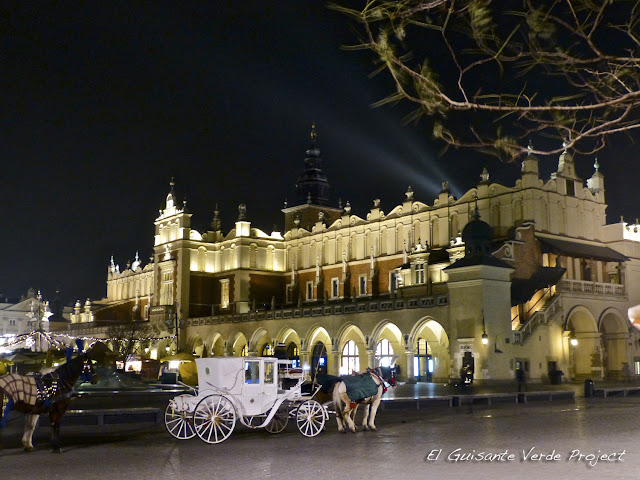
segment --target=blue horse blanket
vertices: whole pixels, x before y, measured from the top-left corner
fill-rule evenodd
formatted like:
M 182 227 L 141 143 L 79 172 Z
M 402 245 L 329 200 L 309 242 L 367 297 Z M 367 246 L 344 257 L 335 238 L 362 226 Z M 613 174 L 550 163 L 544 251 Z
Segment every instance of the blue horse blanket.
M 369 397 L 376 395 L 378 391 L 378 386 L 369 373 L 365 373 L 358 375 L 349 375 L 337 376 L 318 374 L 315 380 L 322 386 L 321 389 L 324 393 L 330 393 L 334 385 L 339 381 L 343 381 L 346 385 L 347 395 L 352 402 L 359 402 Z

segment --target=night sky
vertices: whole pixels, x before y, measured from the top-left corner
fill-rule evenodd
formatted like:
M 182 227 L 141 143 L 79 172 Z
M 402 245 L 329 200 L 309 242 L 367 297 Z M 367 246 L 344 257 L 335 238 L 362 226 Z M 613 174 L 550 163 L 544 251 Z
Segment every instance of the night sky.
M 282 207 L 302 169 L 312 123 L 316 124 L 318 140 L 336 196 L 351 202 L 354 213 L 364 217 L 377 197 L 386 213 L 403 200 L 406 187 L 411 184 L 417 199 L 431 205 L 445 179 L 456 197 L 476 185 L 483 166 L 488 166 L 492 180 L 513 185 L 520 165 L 506 165 L 469 151 L 438 154 L 441 145 L 432 142 L 426 123 L 404 125 L 403 118 L 411 106 L 370 108 L 394 88 L 385 76 L 368 77 L 375 68 L 372 56 L 364 52 L 348 52 L 339 47 L 356 42 L 356 35 L 347 18 L 326 8 L 325 1 L 295 0 L 224 2 L 126 2 L 7 2 L 0 16 L 0 131 L 2 216 L 0 293 L 14 299 L 32 287 L 51 300 L 58 289 L 65 302 L 105 296 L 107 265 L 112 254 L 122 270 L 138 251 L 145 265 L 153 251 L 154 218 L 163 207 L 171 178 L 175 177 L 177 198 L 187 199 L 194 229 L 205 232 L 217 203 L 221 209 L 225 234 L 235 225 L 238 203 L 245 203 L 251 224 L 268 232 L 282 229 Z M 606 184 L 609 222 L 640 216 L 633 198 L 637 176 L 638 145 L 622 139 L 598 155 Z M 577 159 L 579 174 L 587 178 L 592 172 L 592 159 Z M 551 157 L 540 162 L 543 179 L 558 165 Z

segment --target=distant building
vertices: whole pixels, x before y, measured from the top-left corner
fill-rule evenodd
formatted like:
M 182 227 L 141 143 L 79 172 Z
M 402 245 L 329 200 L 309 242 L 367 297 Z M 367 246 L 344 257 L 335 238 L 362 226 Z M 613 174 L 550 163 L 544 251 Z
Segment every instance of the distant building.
M 68 326 L 70 309 L 64 307 L 57 295 L 51 304 L 43 299 L 41 294 L 30 288 L 26 295 L 17 302 L 8 302 L 0 303 L 0 350 L 6 344 L 11 342 L 14 337 L 32 332 L 38 328 L 38 322 L 42 331 L 49 332 L 67 330 Z
M 459 378 L 461 366 L 471 364 L 476 381 L 515 380 L 515 370 L 522 367 L 530 380 L 618 379 L 640 373 L 640 333 L 630 327 L 626 309 L 640 303 L 640 227 L 622 221 L 606 226 L 604 177 L 596 160 L 592 176 L 585 182 L 576 175 L 573 157 L 567 150 L 559 156 L 557 171 L 547 180 L 539 178 L 538 159 L 532 154 L 523 159 L 521 173 L 513 187 L 492 183 L 486 170 L 480 174 L 479 183 L 457 199 L 450 194 L 446 181 L 431 204 L 418 201 L 409 187 L 403 202 L 385 213 L 376 199 L 364 219 L 353 214 L 348 201 L 344 206 L 333 200 L 313 131 L 303 170 L 296 183 L 297 199 L 283 208 L 285 232 L 265 232 L 251 225 L 245 205 L 240 206 L 234 228 L 223 234 L 217 208 L 207 232 L 191 229 L 191 213 L 177 202 L 173 183 L 155 223 L 154 256 L 144 268 L 138 259 L 122 271 L 112 260 L 107 274 L 107 299 L 75 307 L 71 327 L 76 332 L 95 332 L 100 319 L 148 318 L 158 334 L 178 333 L 179 348 L 201 355 L 270 355 L 277 346 L 315 369 L 326 369 L 329 373 L 350 372 L 374 365 L 398 365 L 403 380 L 442 381 Z M 166 341 L 151 348 L 163 351 Z

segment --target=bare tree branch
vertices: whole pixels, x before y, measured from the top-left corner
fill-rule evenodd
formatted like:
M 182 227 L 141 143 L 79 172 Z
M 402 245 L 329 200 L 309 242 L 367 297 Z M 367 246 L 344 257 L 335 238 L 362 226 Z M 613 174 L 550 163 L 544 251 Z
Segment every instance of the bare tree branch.
M 360 41 L 353 49 L 371 51 L 380 64 L 378 71 L 389 73 L 397 89 L 376 106 L 407 100 L 418 108 L 407 117 L 413 121 L 421 115 L 432 116 L 434 123 L 433 135 L 449 146 L 481 148 L 507 159 L 514 159 L 528 152 L 527 145 L 532 134 L 558 139 L 557 147 L 534 150 L 539 155 L 562 153 L 561 141 L 578 152 L 592 153 L 604 147 L 607 135 L 636 129 L 640 123 L 640 10 L 637 0 L 503 0 L 499 2 L 488 0 L 369 0 L 360 8 L 332 5 L 360 25 Z

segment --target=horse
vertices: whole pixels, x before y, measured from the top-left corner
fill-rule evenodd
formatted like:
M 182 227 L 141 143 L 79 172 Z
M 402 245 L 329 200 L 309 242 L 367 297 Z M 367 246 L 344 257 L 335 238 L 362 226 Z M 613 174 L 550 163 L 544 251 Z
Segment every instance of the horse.
M 51 428 L 51 443 L 55 453 L 61 453 L 60 438 L 60 423 L 74 395 L 74 385 L 79 378 L 84 382 L 96 383 L 97 379 L 94 373 L 92 362 L 87 353 L 82 351 L 79 343 L 79 354 L 75 358 L 71 358 L 73 351 L 71 347 L 67 352 L 67 362 L 61 366 L 48 373 L 44 371 L 34 375 L 9 374 L 0 377 L 0 407 L 6 395 L 8 400 L 4 413 L 0 421 L 0 428 L 6 426 L 9 413 L 12 409 L 25 414 L 24 433 L 22 439 L 23 448 L 27 452 L 33 451 L 32 436 L 41 414 L 48 414 Z
M 380 368 L 368 368 L 365 373 L 358 375 L 350 375 L 338 377 L 325 376 L 325 379 L 317 379 L 322 385 L 324 392 L 330 391 L 334 408 L 339 431 L 344 433 L 347 427 L 354 434 L 357 430 L 354 420 L 359 403 L 366 406 L 362 426 L 364 430 L 376 431 L 375 418 L 382 396 L 387 391 L 386 382 L 393 387 L 396 387 L 395 369 L 389 369 L 386 376 Z

